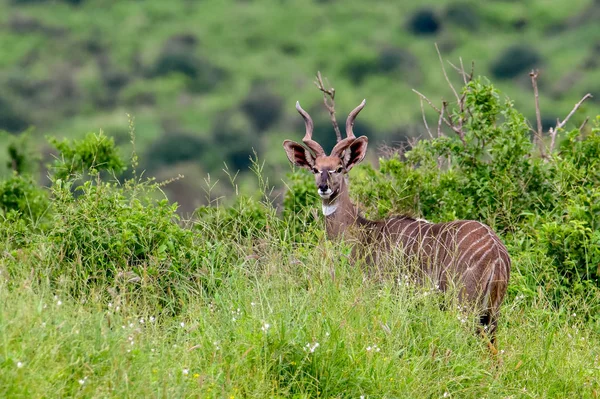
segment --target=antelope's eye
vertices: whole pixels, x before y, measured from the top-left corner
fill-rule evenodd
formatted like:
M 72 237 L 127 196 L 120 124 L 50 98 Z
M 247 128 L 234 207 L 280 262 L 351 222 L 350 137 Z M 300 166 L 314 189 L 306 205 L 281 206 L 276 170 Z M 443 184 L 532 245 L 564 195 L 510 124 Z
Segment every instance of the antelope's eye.
M 335 172 L 338 173 L 342 173 L 343 169 L 342 166 L 339 166 L 336 170 Z
M 318 174 L 319 172 L 320 171 L 316 168 L 314 167 L 313 166 L 312 171 L 314 174 Z

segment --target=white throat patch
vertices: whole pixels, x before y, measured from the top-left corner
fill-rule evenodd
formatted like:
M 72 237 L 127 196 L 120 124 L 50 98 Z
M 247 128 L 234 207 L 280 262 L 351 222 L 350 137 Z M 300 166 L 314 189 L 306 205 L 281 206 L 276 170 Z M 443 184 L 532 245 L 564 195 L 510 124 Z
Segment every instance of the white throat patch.
M 323 214 L 326 216 L 328 216 L 332 214 L 337 210 L 338 206 L 337 202 L 332 204 L 328 205 L 323 204 L 322 207 Z

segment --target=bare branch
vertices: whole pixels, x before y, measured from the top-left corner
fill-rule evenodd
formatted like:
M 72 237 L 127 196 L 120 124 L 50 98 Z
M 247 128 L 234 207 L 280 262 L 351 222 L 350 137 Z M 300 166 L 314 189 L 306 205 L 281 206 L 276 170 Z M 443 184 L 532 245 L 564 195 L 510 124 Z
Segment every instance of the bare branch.
M 323 92 L 323 96 L 324 104 L 330 114 L 330 118 L 336 135 L 337 142 L 340 142 L 342 139 L 340 130 L 337 121 L 335 117 L 335 89 L 332 87 L 326 90 L 321 74 L 318 70 L 316 79 L 315 84 L 320 91 Z
M 586 100 L 593 97 L 590 93 L 587 93 L 574 107 L 564 120 L 560 123 L 557 119 L 557 124 L 555 128 L 550 130 L 551 139 L 550 148 L 550 154 L 554 149 L 556 136 L 558 132 L 558 130 L 563 128 L 567 122 L 582 104 Z M 587 121 L 587 120 L 581 125 L 580 130 L 582 129 Z
M 426 96 L 414 89 L 411 90 L 418 95 L 424 100 L 439 114 L 441 114 L 441 110 L 436 107 Z M 457 133 L 459 133 L 457 129 L 452 123 L 442 116 L 442 119 L 447 126 L 451 128 Z
M 535 130 L 535 141 L 538 145 L 541 156 L 544 157 L 544 146 L 542 134 L 543 134 L 542 128 L 541 115 L 539 103 L 539 95 L 537 83 L 537 79 L 539 75 L 539 70 L 532 70 L 530 73 L 534 94 L 537 125 L 537 130 Z
M 582 133 L 589 120 L 589 115 L 580 126 L 578 130 L 579 130 L 580 133 Z
M 435 46 L 442 69 L 443 74 L 453 93 L 457 101 L 461 101 L 454 87 L 450 81 L 447 74 L 441 54 L 438 46 L 435 42 Z
M 584 101 L 588 99 L 594 97 L 589 93 L 587 93 L 574 107 L 564 120 L 557 125 L 556 128 L 557 129 L 563 128 L 564 126 L 570 118 L 577 110 L 582 104 Z
M 424 110 L 423 99 L 424 98 L 420 97 L 420 104 L 423 120 L 425 127 L 431 139 L 433 139 L 433 136 L 427 122 L 425 112 Z
M 443 136 L 442 127 L 442 122 L 447 103 L 446 101 L 442 101 L 442 106 L 438 122 L 437 132 L 438 138 Z

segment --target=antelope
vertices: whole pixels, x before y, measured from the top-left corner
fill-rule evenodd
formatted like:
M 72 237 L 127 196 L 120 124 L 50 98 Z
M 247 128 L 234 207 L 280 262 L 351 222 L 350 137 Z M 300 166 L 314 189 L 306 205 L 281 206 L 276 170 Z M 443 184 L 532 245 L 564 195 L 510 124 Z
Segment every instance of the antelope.
M 389 253 L 398 248 L 404 259 L 411 259 L 420 275 L 431 280 L 442 292 L 454 285 L 459 289 L 459 303 L 475 305 L 478 313 L 481 331 L 489 333 L 491 351 L 496 353 L 494 346 L 500 305 L 506 292 L 509 278 L 511 261 L 506 248 L 491 228 L 481 222 L 470 220 L 461 220 L 444 223 L 434 223 L 404 215 L 389 217 L 383 220 L 373 221 L 364 218 L 350 199 L 348 175 L 351 169 L 365 158 L 368 142 L 366 135 L 356 138 L 353 131 L 355 118 L 366 104 L 364 99 L 348 116 L 346 123 L 346 138 L 338 141 L 328 156 L 320 145 L 312 139 L 313 120 L 297 101 L 296 108 L 304 120 L 306 130 L 302 145 L 287 139 L 282 143 L 287 156 L 292 164 L 310 171 L 314 174 L 317 192 L 321 199 L 328 239 L 351 238 L 369 248 Z M 372 262 L 377 262 L 378 256 L 365 257 Z

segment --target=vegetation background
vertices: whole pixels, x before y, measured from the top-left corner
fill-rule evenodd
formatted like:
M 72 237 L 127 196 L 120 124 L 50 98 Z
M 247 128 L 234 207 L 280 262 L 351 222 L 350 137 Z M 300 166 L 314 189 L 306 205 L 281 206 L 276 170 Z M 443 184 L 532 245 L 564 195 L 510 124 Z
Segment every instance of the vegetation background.
M 315 397 L 598 398 L 600 383 L 600 119 L 598 115 L 599 1 L 513 1 L 417 3 L 330 1 L 74 1 L 12 0 L 0 2 L 0 146 L 0 397 Z M 434 287 L 417 285 L 404 271 L 401 255 L 391 271 L 350 259 L 351 244 L 326 241 L 311 175 L 290 169 L 280 144 L 284 138 L 301 139 L 304 125 L 292 106 L 298 99 L 316 120 L 315 138 L 329 147 L 335 137 L 312 76 L 320 69 L 334 82 L 339 120 L 364 97 L 369 100 L 354 130 L 371 138 L 370 160 L 351 172 L 351 194 L 371 218 L 405 211 L 436 222 L 464 218 L 484 221 L 502 236 L 514 263 L 498 331 L 499 354 L 493 355 L 475 331 L 476 317 L 456 303 L 453 293 L 441 294 Z M 444 126 L 438 135 L 438 115 L 425 104 L 425 125 L 419 96 L 412 89 L 422 92 L 438 106 L 447 99 L 446 115 L 460 122 L 460 136 Z M 543 141 L 533 140 L 537 124 L 529 71 L 538 67 Z M 439 57 L 470 70 L 473 59 L 476 73 L 466 81 Z M 562 124 L 574 104 L 587 93 L 597 94 Z M 383 143 L 394 146 L 418 137 L 407 146 L 378 151 Z
M 280 0 L 244 1 L 216 1 L 2 0 L 0 4 L 0 127 L 6 137 L 33 128 L 33 140 L 47 162 L 53 155 L 43 136 L 80 138 L 91 131 L 102 129 L 121 146 L 129 145 L 128 114 L 134 116 L 137 130 L 137 149 L 147 173 L 162 180 L 182 174 L 187 177 L 164 187 L 170 198 L 180 204 L 180 210 L 188 214 L 205 201 L 204 179 L 209 172 L 214 179 L 227 180 L 222 171 L 225 162 L 230 171 L 247 171 L 253 150 L 266 162 L 265 174 L 277 180 L 289 169 L 280 147 L 284 138 L 300 137 L 303 125 L 293 106 L 298 99 L 317 121 L 316 136 L 327 145 L 332 143 L 330 122 L 313 85 L 315 71 L 321 70 L 338 91 L 337 106 L 340 120 L 365 97 L 368 105 L 357 122 L 357 132 L 370 136 L 373 161 L 379 144 L 397 145 L 424 133 L 419 99 L 412 88 L 435 100 L 451 96 L 440 70 L 435 42 L 444 58 L 458 66 L 461 57 L 468 69 L 474 60 L 477 74 L 488 75 L 531 121 L 535 117 L 528 72 L 533 68 L 541 69 L 539 84 L 544 128 L 565 115 L 584 93 L 598 94 L 585 107 L 598 109 L 600 94 L 600 31 L 596 26 L 600 11 L 600 3 L 591 0 L 553 1 L 438 1 L 427 4 L 418 1 L 388 2 Z M 217 186 L 218 194 L 231 194 L 229 185 Z M 252 185 L 253 179 L 241 179 L 238 183 Z

